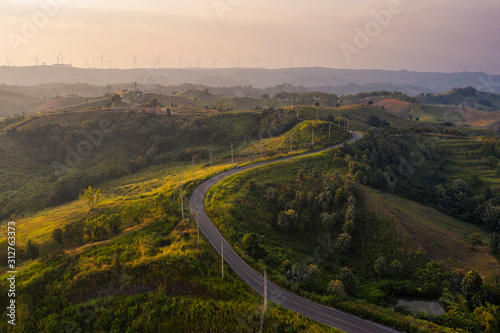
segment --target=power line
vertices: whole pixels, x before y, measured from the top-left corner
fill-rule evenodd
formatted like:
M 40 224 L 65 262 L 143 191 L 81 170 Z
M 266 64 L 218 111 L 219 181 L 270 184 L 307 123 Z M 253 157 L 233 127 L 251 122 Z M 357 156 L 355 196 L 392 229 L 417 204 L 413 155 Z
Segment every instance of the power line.
M 222 271 L 222 279 L 224 279 L 224 240 L 222 240 L 221 243 L 221 253 L 222 259 L 221 263 Z

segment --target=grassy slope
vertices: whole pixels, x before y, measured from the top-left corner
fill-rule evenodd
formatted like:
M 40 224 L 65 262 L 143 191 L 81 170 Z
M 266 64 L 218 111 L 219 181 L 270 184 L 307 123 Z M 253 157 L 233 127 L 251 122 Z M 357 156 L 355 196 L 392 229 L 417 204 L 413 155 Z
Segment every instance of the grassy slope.
M 73 327 L 89 332 L 147 332 L 186 331 L 207 332 L 252 331 L 260 326 L 261 299 L 233 274 L 226 274 L 224 281 L 220 277 L 220 262 L 209 244 L 204 241 L 198 246 L 196 242 L 196 231 L 184 223 L 175 222 L 179 217 L 172 216 L 165 220 L 159 219 L 143 229 L 123 235 L 98 247 L 85 249 L 77 255 L 58 262 L 43 264 L 34 261 L 17 276 L 18 312 L 17 325 L 11 332 L 35 331 L 42 332 L 63 331 Z M 270 303 L 264 326 L 265 332 L 281 332 L 285 327 L 298 329 L 303 332 L 338 332 Z M 0 330 L 6 329 L 6 321 L 1 321 Z M 2 277 L 1 289 L 6 288 L 5 277 Z M 116 255 L 119 251 L 120 265 L 116 264 Z M 47 284 L 51 285 L 50 289 L 40 288 Z
M 469 138 L 464 138 L 460 139 L 456 138 L 449 138 L 443 137 L 440 141 L 439 146 L 447 149 L 447 162 L 444 167 L 443 171 L 447 174 L 452 174 L 456 177 L 468 181 L 473 173 L 477 174 L 484 185 L 488 185 L 495 189 L 500 188 L 500 179 L 498 176 L 498 168 L 489 164 L 486 157 L 481 149 L 481 139 Z
M 0 119 L 13 115 L 30 112 L 32 109 L 38 106 L 43 103 L 43 100 L 32 97 L 24 94 L 16 93 L 0 90 Z
M 487 233 L 476 226 L 455 219 L 444 214 L 433 208 L 386 193 L 367 188 L 363 188 L 368 208 L 379 216 L 389 217 L 393 222 L 393 228 L 398 231 L 399 236 L 408 241 L 405 245 L 425 254 L 428 259 L 436 261 L 443 261 L 445 266 L 451 270 L 459 268 L 465 271 L 476 270 L 486 277 L 500 275 L 500 266 L 496 258 L 492 256 L 487 245 Z M 477 246 L 474 251 L 466 238 L 474 233 L 481 233 L 484 246 Z

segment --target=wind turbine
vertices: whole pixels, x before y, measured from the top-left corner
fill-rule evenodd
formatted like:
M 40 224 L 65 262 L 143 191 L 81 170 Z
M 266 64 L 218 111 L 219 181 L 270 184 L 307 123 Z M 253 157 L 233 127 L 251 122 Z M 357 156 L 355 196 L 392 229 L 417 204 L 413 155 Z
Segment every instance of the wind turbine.
M 108 61 L 109 69 L 112 69 L 112 65 L 113 63 L 111 59 L 111 56 Z
M 102 55 L 97 57 L 98 58 L 102 59 L 101 60 L 101 68 L 104 69 L 104 54 L 106 53 L 102 53 Z
M 61 63 L 60 62 L 60 54 L 58 55 L 51 55 L 56 58 L 57 64 Z
M 5 66 L 10 67 L 10 64 L 14 62 L 10 61 L 6 56 L 6 61 L 7 59 Z
M 85 62 L 85 69 L 88 69 L 88 62 L 89 58 L 85 58 L 87 59 L 83 59 L 81 60 Z
M 59 55 L 61 62 L 62 65 L 64 65 L 64 60 L 65 58 L 61 52 Z
M 160 67 L 160 61 L 161 55 L 157 55 L 159 56 L 155 58 L 155 63 L 156 69 L 159 69 Z
M 213 58 L 214 70 L 216 67 L 216 61 L 219 59 L 215 58 L 215 57 L 214 55 Z
M 195 58 L 195 60 L 197 64 L 197 68 L 200 68 L 200 64 L 201 58 Z
M 237 68 L 240 68 L 240 58 L 238 55 L 237 62 Z
M 183 67 L 183 63 L 184 59 L 180 57 L 179 56 L 180 66 L 181 70 Z
M 39 54 L 37 54 L 37 56 L 32 58 L 35 62 L 35 66 L 38 66 L 40 58 L 39 60 Z
M 133 67 L 135 70 L 137 67 L 137 59 L 139 55 L 132 56 L 133 60 L 132 59 Z

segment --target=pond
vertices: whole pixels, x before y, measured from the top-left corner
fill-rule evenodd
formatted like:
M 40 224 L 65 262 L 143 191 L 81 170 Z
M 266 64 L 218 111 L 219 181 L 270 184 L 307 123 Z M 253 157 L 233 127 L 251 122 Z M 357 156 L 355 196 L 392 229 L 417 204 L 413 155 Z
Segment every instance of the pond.
M 443 306 L 436 300 L 421 299 L 411 298 L 398 298 L 392 300 L 391 305 L 394 306 L 408 306 L 409 310 L 415 312 L 419 311 L 423 311 L 431 315 L 436 316 L 440 315 L 445 314 L 445 310 Z

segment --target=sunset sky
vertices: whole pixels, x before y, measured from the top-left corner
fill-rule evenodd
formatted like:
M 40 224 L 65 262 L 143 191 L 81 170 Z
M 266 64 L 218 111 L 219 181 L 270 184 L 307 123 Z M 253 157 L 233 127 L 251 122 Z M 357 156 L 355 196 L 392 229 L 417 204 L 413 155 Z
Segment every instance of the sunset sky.
M 109 58 L 117 68 L 132 68 L 132 55 L 138 54 L 138 67 L 154 67 L 156 56 L 161 55 L 161 67 L 179 68 L 182 57 L 184 67 L 196 66 L 195 58 L 200 58 L 200 67 L 214 68 L 214 64 L 219 68 L 236 66 L 238 56 L 242 67 L 254 67 L 275 68 L 290 67 L 302 67 L 322 66 L 335 68 L 380 69 L 451 72 L 468 71 L 482 71 L 492 74 L 500 74 L 500 2 L 496 0 L 368 0 L 185 0 L 0 0 L 0 65 L 4 65 L 7 56 L 13 66 L 34 65 L 33 57 L 39 54 L 40 63 L 53 64 L 58 60 L 52 55 L 63 54 L 65 63 L 71 62 L 73 66 L 84 67 L 86 58 L 90 67 L 101 67 L 101 60 L 96 57 L 104 53 L 107 68 Z M 390 13 L 391 8 L 393 12 L 383 25 L 377 22 L 373 13 Z M 357 36 L 361 30 L 364 35 L 368 26 L 368 39 Z M 346 46 L 351 52 L 346 58 Z M 29 24 L 37 30 L 28 29 Z

